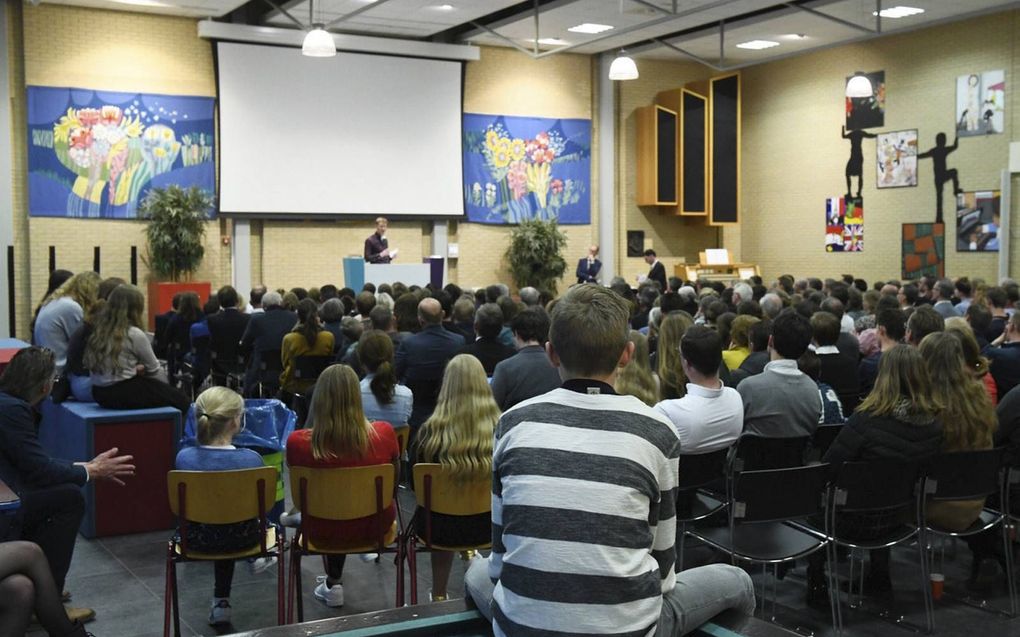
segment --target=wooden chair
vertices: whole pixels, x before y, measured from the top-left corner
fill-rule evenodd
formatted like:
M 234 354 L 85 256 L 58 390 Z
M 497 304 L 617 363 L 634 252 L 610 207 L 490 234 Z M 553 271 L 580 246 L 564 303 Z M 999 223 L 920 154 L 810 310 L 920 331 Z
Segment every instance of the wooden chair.
M 333 522 L 347 521 L 382 515 L 395 501 L 396 468 L 392 463 L 359 467 L 315 468 L 290 466 L 290 485 L 293 500 L 304 520 L 310 517 Z M 335 537 L 325 538 L 310 538 L 300 526 L 291 544 L 291 570 L 287 612 L 287 622 L 292 624 L 295 604 L 297 608 L 297 622 L 303 621 L 300 562 L 304 555 L 343 555 L 375 552 L 397 553 L 396 607 L 402 606 L 404 597 L 403 568 L 404 557 L 402 544 L 398 540 L 400 530 L 396 519 L 392 524 L 380 529 L 379 534 L 372 539 Z
M 176 567 L 178 562 L 232 560 L 262 557 L 276 557 L 278 562 L 277 600 L 279 625 L 284 624 L 284 572 L 285 538 L 278 527 L 268 522 L 267 513 L 275 503 L 277 471 L 272 466 L 228 471 L 169 471 L 167 481 L 170 508 L 179 520 L 178 531 L 168 544 L 166 566 L 166 590 L 164 602 L 164 637 L 169 637 L 172 612 L 174 636 L 180 637 L 179 606 Z M 194 550 L 188 545 L 188 524 L 230 524 L 255 519 L 259 519 L 260 533 L 259 543 L 235 552 L 216 553 Z
M 471 516 L 491 513 L 492 483 L 490 476 L 465 483 L 456 481 L 451 477 L 448 469 L 444 469 L 440 464 L 420 463 L 413 467 L 413 480 L 417 503 L 421 510 L 417 515 L 424 515 L 424 536 L 418 535 L 414 524 L 409 524 L 404 538 L 409 568 L 410 584 L 410 601 L 412 605 L 417 604 L 416 555 L 418 548 L 454 552 L 487 549 L 491 549 L 491 539 L 481 544 L 444 544 L 441 537 L 436 542 L 432 535 L 432 513 L 454 516 Z

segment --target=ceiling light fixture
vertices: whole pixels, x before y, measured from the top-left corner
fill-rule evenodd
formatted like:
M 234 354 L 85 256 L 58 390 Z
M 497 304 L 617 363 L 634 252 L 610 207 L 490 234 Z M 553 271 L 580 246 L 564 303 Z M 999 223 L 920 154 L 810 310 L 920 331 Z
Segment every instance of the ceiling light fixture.
M 335 56 L 337 52 L 333 36 L 325 30 L 323 23 L 312 24 L 312 28 L 305 36 L 302 47 L 302 55 L 310 57 L 331 57 Z
M 870 80 L 862 71 L 858 71 L 847 81 L 845 93 L 846 97 L 851 98 L 868 98 L 873 96 L 873 88 Z
M 563 46 L 568 44 L 568 42 L 564 40 L 557 38 L 541 38 L 537 40 L 538 44 L 542 45 L 559 46 Z M 536 39 L 530 39 L 529 42 L 536 42 Z
M 611 30 L 615 27 L 609 25 L 590 23 L 585 23 L 566 29 L 570 32 L 588 34 L 597 34 Z
M 621 49 L 618 55 L 611 64 L 609 71 L 609 79 L 615 81 L 624 81 L 638 79 L 639 75 L 636 65 L 633 59 L 626 55 L 625 51 Z
M 885 18 L 898 19 L 920 14 L 925 12 L 925 10 L 920 8 L 903 6 L 897 6 L 895 7 L 883 9 L 878 12 L 872 12 L 872 16 L 878 16 Z
M 456 8 L 453 5 L 449 4 L 441 4 L 443 5 L 438 5 L 432 8 L 436 9 L 434 10 L 445 11 L 452 11 Z
M 779 46 L 778 42 L 766 40 L 753 40 L 735 45 L 737 48 L 753 50 L 761 50 Z

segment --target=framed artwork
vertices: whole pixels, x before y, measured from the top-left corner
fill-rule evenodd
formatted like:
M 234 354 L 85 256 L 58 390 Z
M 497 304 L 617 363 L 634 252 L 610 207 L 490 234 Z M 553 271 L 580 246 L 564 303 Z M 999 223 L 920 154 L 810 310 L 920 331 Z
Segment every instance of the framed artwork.
M 962 252 L 997 252 L 999 248 L 999 234 L 1001 195 L 1000 191 L 961 192 L 956 198 L 956 221 L 957 227 L 956 250 Z
M 834 197 L 826 199 L 826 229 L 825 252 L 863 252 L 863 199 L 847 199 L 843 197 Z
M 863 98 L 845 98 L 846 127 L 847 131 L 884 126 L 885 94 L 884 70 L 865 74 L 872 84 L 873 92 L 871 96 Z M 846 81 L 851 79 L 847 76 Z
M 626 234 L 627 256 L 630 257 L 642 257 L 644 253 L 644 231 L 640 230 L 628 230 Z
M 921 223 L 904 223 L 902 227 L 902 279 L 914 280 L 924 276 L 934 276 L 943 279 L 945 270 L 945 224 Z
M 878 133 L 876 141 L 876 171 L 876 188 L 917 187 L 918 133 L 916 129 L 884 133 Z
M 214 98 L 205 97 L 115 92 L 88 89 L 27 86 L 29 211 L 31 216 L 122 219 L 138 219 L 138 206 L 150 188 L 172 185 L 196 186 L 211 193 L 215 193 Z
M 590 224 L 591 136 L 592 132 L 591 119 L 553 119 L 503 116 L 465 113 L 463 121 L 463 164 L 465 207 L 468 221 L 492 224 L 513 224 L 532 219 L 555 220 L 561 224 Z
M 974 136 L 1003 133 L 1005 120 L 1005 77 L 1003 69 L 958 76 L 956 82 L 956 132 L 959 137 Z

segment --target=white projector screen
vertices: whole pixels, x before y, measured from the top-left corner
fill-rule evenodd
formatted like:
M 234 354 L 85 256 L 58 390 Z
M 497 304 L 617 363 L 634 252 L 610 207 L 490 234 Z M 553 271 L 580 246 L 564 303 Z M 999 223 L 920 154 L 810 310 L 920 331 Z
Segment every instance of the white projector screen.
M 458 216 L 463 214 L 461 132 L 462 109 L 461 94 L 462 71 L 461 62 L 340 52 L 335 58 L 308 58 L 293 48 L 227 43 L 218 44 L 220 135 L 220 212 L 243 215 L 311 215 Z

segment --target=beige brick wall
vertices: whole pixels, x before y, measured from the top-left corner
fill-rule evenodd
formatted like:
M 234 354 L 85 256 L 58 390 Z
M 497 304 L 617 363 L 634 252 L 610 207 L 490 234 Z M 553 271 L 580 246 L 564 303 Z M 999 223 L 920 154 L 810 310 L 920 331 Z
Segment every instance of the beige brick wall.
M 917 188 L 875 189 L 875 140 L 864 140 L 864 253 L 827 254 L 824 250 L 824 199 L 845 192 L 844 171 L 850 144 L 839 136 L 844 121 L 843 100 L 844 77 L 857 70 L 886 72 L 885 126 L 872 132 L 918 128 L 920 150 L 931 149 L 937 132 L 946 132 L 951 144 L 955 128 L 955 88 L 957 75 L 1004 68 L 1007 87 L 1006 133 L 979 138 L 961 138 L 958 150 L 949 155 L 948 166 L 958 169 L 963 190 L 999 189 L 1001 170 L 1006 167 L 1009 141 L 1017 139 L 1020 106 L 1016 44 L 1020 39 L 1020 11 L 1011 11 L 901 35 L 891 36 L 747 69 L 743 72 L 743 201 L 740 233 L 742 259 L 759 263 L 769 279 L 783 272 L 826 277 L 851 272 L 868 280 L 900 277 L 901 223 L 935 221 L 935 195 L 931 160 L 919 160 Z M 957 253 L 953 202 L 949 183 L 945 186 L 946 272 L 949 276 L 969 275 L 997 279 L 998 254 Z M 1020 275 L 1020 212 L 1020 183 L 1013 178 L 1012 276 Z
M 211 44 L 197 38 L 196 22 L 189 19 L 41 4 L 37 7 L 23 5 L 23 43 L 12 37 L 12 65 L 24 68 L 21 85 L 66 86 L 111 90 L 213 96 L 215 91 Z M 25 153 L 15 154 L 15 218 L 22 224 L 15 239 L 20 272 L 30 272 L 30 281 L 19 281 L 18 334 L 26 335 L 30 306 L 21 300 L 28 297 L 34 305 L 45 290 L 48 273 L 48 247 L 56 247 L 57 267 L 78 271 L 92 268 L 93 246 L 101 246 L 103 275 L 130 278 L 130 248 L 135 245 L 144 256 L 144 223 L 129 221 L 27 218 Z M 230 280 L 230 252 L 220 244 L 221 235 L 228 235 L 228 224 L 221 220 L 207 224 L 205 260 L 194 278 L 220 285 Z M 15 107 L 14 144 L 24 148 L 25 129 L 23 93 L 20 88 L 13 94 L 22 96 L 22 102 Z M 148 271 L 143 263 L 139 263 L 139 284 L 144 288 Z M 12 31 L 21 31 L 17 20 L 12 20 Z

